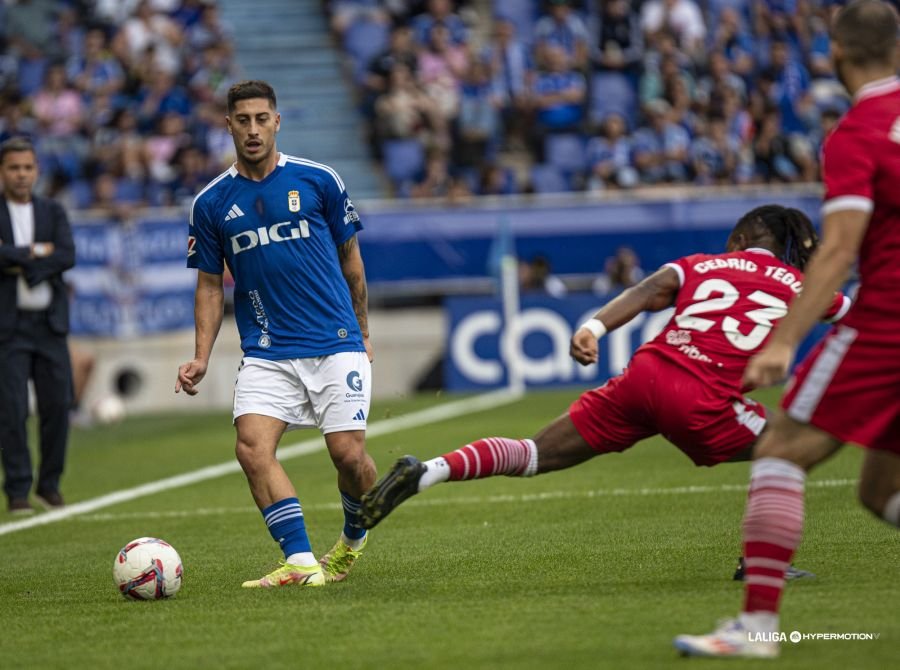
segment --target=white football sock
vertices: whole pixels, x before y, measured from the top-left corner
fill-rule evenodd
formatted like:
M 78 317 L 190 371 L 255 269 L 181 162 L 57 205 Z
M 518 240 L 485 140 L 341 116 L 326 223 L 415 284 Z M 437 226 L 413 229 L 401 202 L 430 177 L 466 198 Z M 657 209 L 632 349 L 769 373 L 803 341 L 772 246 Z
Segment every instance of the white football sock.
M 316 566 L 317 564 L 317 560 L 312 552 L 299 552 L 290 555 L 285 559 L 286 563 L 297 566 L 307 567 Z
M 446 460 L 442 457 L 437 457 L 424 463 L 427 469 L 420 478 L 418 486 L 418 491 L 420 492 L 435 484 L 447 481 L 450 476 L 450 467 Z
M 363 535 L 361 538 L 355 539 L 349 539 L 342 531 L 340 539 L 346 545 L 352 550 L 357 551 L 362 547 L 366 540 L 367 534 Z
M 756 612 L 742 612 L 739 618 L 741 623 L 749 632 L 758 633 L 768 633 L 777 632 L 779 624 L 779 617 L 777 613 L 758 611 Z

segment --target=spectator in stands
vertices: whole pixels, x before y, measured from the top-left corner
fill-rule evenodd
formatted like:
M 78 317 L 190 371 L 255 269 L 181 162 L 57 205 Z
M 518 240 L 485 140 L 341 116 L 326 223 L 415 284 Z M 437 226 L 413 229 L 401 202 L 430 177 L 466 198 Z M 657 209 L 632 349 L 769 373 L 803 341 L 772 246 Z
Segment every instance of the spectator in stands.
M 16 137 L 25 137 L 33 141 L 37 134 L 37 121 L 33 116 L 29 116 L 27 101 L 19 94 L 14 92 L 4 96 L 0 96 L 0 142 Z
M 420 89 L 406 65 L 397 62 L 392 69 L 388 90 L 376 100 L 376 128 L 380 139 L 396 139 L 415 138 L 426 144 L 435 143 L 442 146 L 448 147 L 449 141 L 446 121 L 435 103 Z
M 561 47 L 549 43 L 544 49 L 545 69 L 536 75 L 532 92 L 532 103 L 536 113 L 533 139 L 536 155 L 543 156 L 543 139 L 548 133 L 565 132 L 578 132 L 584 119 L 584 105 L 586 94 L 586 84 L 584 76 L 570 65 L 567 52 Z
M 192 52 L 201 52 L 205 49 L 214 45 L 226 51 L 226 57 L 230 57 L 233 37 L 233 30 L 231 26 L 222 20 L 217 5 L 213 2 L 204 2 L 201 7 L 198 20 L 186 26 L 185 35 L 186 47 Z
M 605 295 L 623 290 L 639 283 L 645 277 L 645 272 L 640 266 L 640 261 L 634 250 L 627 246 L 621 246 L 617 251 L 615 255 L 607 258 L 604 265 L 604 273 L 597 277 L 592 285 L 592 291 L 598 295 Z
M 620 72 L 627 75 L 636 81 L 639 74 L 644 45 L 638 17 L 627 0 L 605 0 L 601 5 L 593 62 L 599 70 Z
M 98 96 L 114 99 L 124 88 L 125 80 L 124 72 L 119 63 L 107 49 L 107 35 L 103 28 L 95 27 L 86 32 L 83 54 L 70 57 L 67 66 L 67 77 L 82 95 L 86 104 L 91 105 L 93 99 Z
M 132 17 L 126 21 L 113 40 L 113 52 L 131 69 L 136 68 L 143 59 L 149 59 L 149 65 L 171 74 L 177 73 L 181 64 L 180 50 L 184 36 L 181 27 L 162 13 L 155 11 L 149 0 L 140 0 Z
M 590 167 L 590 176 L 587 183 L 588 190 L 597 191 L 610 187 L 615 188 L 632 188 L 639 183 L 639 175 L 633 164 L 632 150 L 632 142 L 627 136 L 627 128 L 625 120 L 620 114 L 611 113 L 604 118 L 601 125 L 601 135 L 593 138 L 588 142 L 587 149 L 588 162 Z
M 792 54 L 789 42 L 779 39 L 772 42 L 770 50 L 770 67 L 775 86 L 772 92 L 772 101 L 780 107 L 783 130 L 789 135 L 795 133 L 804 133 L 810 127 L 814 126 L 817 121 L 808 91 L 810 83 L 809 72 Z
M 691 160 L 696 183 L 702 185 L 725 184 L 733 182 L 737 170 L 741 148 L 740 142 L 734 137 L 729 135 L 725 118 L 720 115 L 714 115 L 709 118 L 691 144 Z
M 188 82 L 188 89 L 191 97 L 198 102 L 205 102 L 224 99 L 228 89 L 238 78 L 228 48 L 219 43 L 212 43 L 203 49 L 200 67 Z
M 534 37 L 537 58 L 540 65 L 549 66 L 548 49 L 552 47 L 560 48 L 564 51 L 571 69 L 586 71 L 589 61 L 589 38 L 587 28 L 582 18 L 572 11 L 569 0 L 546 0 L 548 5 L 548 14 L 539 19 L 535 26 Z
M 388 90 L 391 69 L 398 63 L 406 66 L 411 73 L 415 74 L 418 66 L 418 57 L 413 40 L 413 36 L 411 28 L 405 25 L 397 26 L 391 31 L 389 45 L 387 49 L 372 60 L 363 79 L 363 87 L 369 98 L 369 104 L 374 105 L 374 99 Z
M 641 26 L 645 34 L 652 34 L 664 29 L 672 31 L 676 37 L 681 48 L 688 54 L 692 56 L 701 54 L 704 48 L 704 41 L 706 34 L 706 25 L 699 7 L 694 0 L 650 0 L 642 5 Z
M 755 68 L 754 51 L 755 53 L 753 38 L 737 10 L 732 7 L 724 7 L 720 12 L 713 39 L 712 52 L 722 52 L 729 62 L 730 70 L 746 80 L 751 76 Z
M 494 92 L 500 102 L 505 135 L 508 141 L 515 145 L 521 145 L 524 135 L 524 126 L 529 103 L 529 91 L 532 72 L 532 62 L 526 45 L 516 37 L 514 22 L 502 15 L 495 18 L 493 38 L 485 52 L 485 58 L 489 64 L 493 79 Z
M 331 6 L 331 29 L 340 42 L 350 26 L 357 21 L 372 21 L 387 24 L 390 20 L 390 16 L 387 10 L 379 0 L 338 0 Z
M 634 152 L 634 162 L 640 173 L 642 181 L 649 184 L 672 182 L 685 182 L 689 176 L 688 166 L 690 139 L 687 131 L 681 126 L 670 121 L 671 106 L 665 101 L 661 99 L 653 101 L 646 106 L 649 124 L 637 130 L 633 138 Z
M 179 148 L 172 160 L 174 168 L 174 178 L 165 185 L 165 201 L 161 204 L 189 207 L 194 198 L 217 173 L 209 169 L 209 159 L 206 153 L 202 148 L 195 145 L 186 145 Z
M 88 143 L 82 132 L 84 124 L 84 106 L 80 94 L 67 84 L 64 64 L 55 62 L 48 68 L 43 87 L 35 93 L 32 99 L 32 109 L 38 124 L 38 140 L 36 146 L 42 168 L 50 177 L 57 172 L 69 179 L 76 177 L 81 171 L 81 163 L 87 155 Z
M 483 164 L 479 175 L 477 193 L 479 195 L 509 195 L 517 192 L 515 177 L 510 170 L 494 162 L 488 162 Z
M 457 140 L 455 144 L 455 164 L 464 167 L 479 166 L 484 161 L 490 158 L 489 154 L 495 146 L 500 127 L 500 101 L 491 84 L 491 79 L 487 64 L 482 59 L 472 59 L 461 90 L 460 111 L 457 126 Z
M 414 198 L 445 198 L 451 202 L 457 202 L 471 195 L 465 181 L 450 174 L 448 156 L 444 151 L 438 148 L 432 148 L 426 158 L 425 173 L 423 179 L 411 187 L 410 195 Z
M 141 87 L 136 96 L 138 121 L 142 130 L 146 132 L 156 127 L 157 120 L 165 114 L 172 112 L 186 117 L 192 112 L 192 103 L 186 90 L 178 84 L 174 75 L 165 69 L 155 68 L 150 74 L 149 79 Z
M 451 0 L 427 0 L 427 12 L 420 14 L 412 19 L 411 25 L 415 41 L 420 45 L 428 45 L 432 28 L 436 25 L 443 25 L 448 30 L 450 42 L 455 45 L 463 45 L 467 43 L 468 39 L 466 27 L 460 16 L 453 12 L 453 6 Z
M 170 183 L 175 177 L 175 168 L 173 160 L 179 150 L 187 146 L 190 142 L 190 137 L 187 132 L 184 118 L 179 113 L 170 111 L 163 114 L 157 121 L 157 130 L 144 140 L 144 159 L 149 175 L 153 181 L 162 184 Z
M 432 27 L 427 45 L 419 53 L 417 76 L 419 83 L 424 91 L 434 102 L 439 111 L 449 123 L 459 114 L 459 102 L 461 82 L 469 66 L 469 54 L 465 46 L 455 44 L 451 41 L 449 29 L 443 23 L 435 23 Z
M 144 160 L 144 138 L 139 132 L 137 118 L 130 108 L 122 108 L 116 112 L 109 123 L 99 129 L 92 138 L 91 159 L 97 170 L 119 174 L 141 183 L 147 175 Z
M 558 277 L 552 274 L 550 261 L 544 254 L 536 254 L 528 261 L 519 261 L 518 266 L 520 290 L 524 293 L 544 293 L 556 298 L 561 298 L 567 295 L 568 290 L 564 282 Z
M 753 147 L 756 163 L 756 175 L 763 182 L 793 182 L 799 180 L 800 172 L 791 157 L 788 140 L 781 131 L 781 125 L 780 116 L 777 109 L 769 109 L 762 118 L 753 143 Z
M 746 84 L 743 79 L 732 71 L 730 62 L 723 51 L 713 51 L 709 56 L 707 73 L 697 84 L 697 96 L 708 104 L 712 104 L 713 98 L 727 88 L 734 90 L 740 99 L 745 99 L 747 94 Z

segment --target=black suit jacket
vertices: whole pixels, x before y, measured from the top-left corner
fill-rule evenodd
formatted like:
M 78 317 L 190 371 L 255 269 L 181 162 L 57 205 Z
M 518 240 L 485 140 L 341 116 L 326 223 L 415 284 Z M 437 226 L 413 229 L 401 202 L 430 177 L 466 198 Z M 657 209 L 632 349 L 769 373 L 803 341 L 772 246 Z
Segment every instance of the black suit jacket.
M 69 306 L 68 293 L 61 274 L 75 264 L 75 248 L 68 218 L 62 206 L 51 200 L 40 197 L 33 197 L 34 223 L 34 242 L 53 242 L 54 253 L 42 258 L 30 258 L 30 247 L 15 246 L 10 215 L 6 199 L 0 194 L 0 341 L 7 339 L 13 335 L 17 319 L 17 269 L 23 274 L 29 286 L 33 286 L 42 281 L 48 281 L 52 289 L 52 298 L 48 311 L 49 325 L 52 330 L 61 335 L 67 334 L 69 327 Z

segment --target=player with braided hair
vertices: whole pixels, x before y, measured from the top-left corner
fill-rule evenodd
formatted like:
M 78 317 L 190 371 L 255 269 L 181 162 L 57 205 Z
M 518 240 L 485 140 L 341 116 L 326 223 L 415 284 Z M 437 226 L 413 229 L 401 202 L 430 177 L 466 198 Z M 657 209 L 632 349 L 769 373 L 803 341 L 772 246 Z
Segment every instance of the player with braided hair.
M 675 313 L 661 333 L 636 351 L 625 371 L 600 387 L 583 393 L 563 415 L 531 439 L 483 438 L 424 463 L 411 456 L 402 457 L 376 485 L 362 497 L 361 524 L 371 529 L 407 498 L 437 483 L 495 476 L 530 476 L 575 466 L 599 454 L 624 451 L 641 440 L 661 433 L 697 465 L 710 466 L 729 461 L 746 460 L 766 422 L 765 408 L 743 394 L 741 378 L 748 358 L 764 344 L 775 322 L 787 312 L 789 303 L 802 290 L 802 269 L 818 242 L 814 227 L 802 212 L 774 204 L 756 208 L 741 218 L 728 238 L 726 254 L 694 254 L 667 264 L 605 305 L 573 335 L 570 353 L 581 364 L 588 365 L 598 360 L 598 340 L 606 333 L 625 324 L 640 313 L 675 307 Z M 836 293 L 823 318 L 837 321 L 849 308 L 849 299 Z

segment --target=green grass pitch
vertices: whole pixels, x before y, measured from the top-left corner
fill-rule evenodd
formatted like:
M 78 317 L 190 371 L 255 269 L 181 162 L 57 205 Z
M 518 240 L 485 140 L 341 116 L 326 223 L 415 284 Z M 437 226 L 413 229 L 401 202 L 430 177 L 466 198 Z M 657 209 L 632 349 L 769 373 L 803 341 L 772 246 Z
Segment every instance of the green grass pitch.
M 242 474 L 234 474 L 124 503 L 51 524 L 0 536 L 0 667 L 29 669 L 244 668 L 685 668 L 750 667 L 748 662 L 679 659 L 670 642 L 675 634 L 708 632 L 719 618 L 737 612 L 742 588 L 730 578 L 738 555 L 748 464 L 699 469 L 664 441 L 654 438 L 623 454 L 601 457 L 574 469 L 528 480 L 501 478 L 439 486 L 411 500 L 374 531 L 365 555 L 345 582 L 318 589 L 242 590 L 239 583 L 269 571 L 280 556 L 251 500 Z M 785 645 L 775 668 L 896 668 L 900 646 L 898 566 L 900 534 L 864 513 L 854 499 L 861 452 L 850 447 L 813 473 L 807 497 L 807 529 L 796 563 L 818 574 L 817 580 L 788 584 L 782 620 L 785 632 L 878 632 L 875 641 L 808 641 Z M 228 414 L 134 418 L 116 426 L 73 432 L 64 491 L 71 503 L 232 459 L 233 435 Z M 382 472 L 404 452 L 430 458 L 484 435 L 528 436 L 567 408 L 574 392 L 530 393 L 525 399 L 500 408 L 370 439 L 370 450 Z M 145 535 L 163 537 L 178 549 L 186 566 L 183 587 L 174 600 L 150 602 L 125 602 L 111 582 L 113 556 L 128 540 Z M 324 450 L 287 461 L 284 465 L 297 486 L 316 554 L 324 553 L 338 536 L 342 521 L 333 468 Z M 431 396 L 375 404 L 372 421 L 448 400 Z M 314 437 L 314 433 L 289 433 L 288 443 Z M 771 406 L 778 396 L 771 392 L 761 396 Z M 13 521 L 1 511 L 0 524 Z

